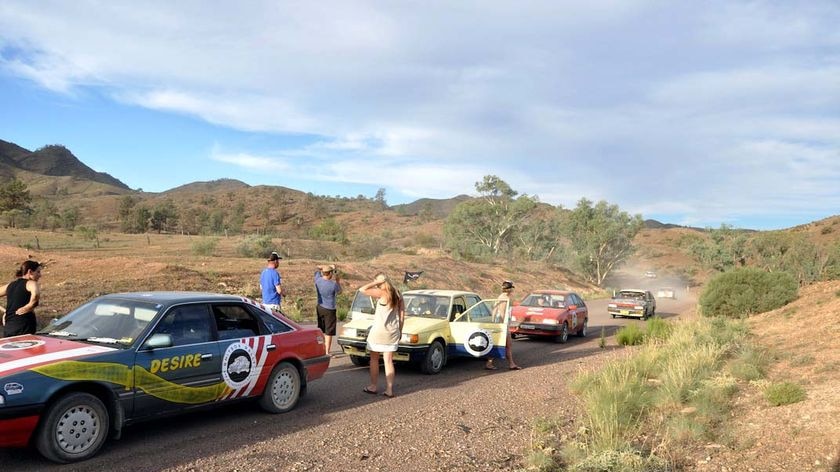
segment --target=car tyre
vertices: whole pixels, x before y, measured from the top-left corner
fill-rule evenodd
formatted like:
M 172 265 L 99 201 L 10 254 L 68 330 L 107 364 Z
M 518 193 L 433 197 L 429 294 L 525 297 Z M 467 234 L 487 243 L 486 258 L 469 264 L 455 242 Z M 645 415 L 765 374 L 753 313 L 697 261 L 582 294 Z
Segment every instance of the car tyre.
M 611 314 L 612 318 L 615 319 L 616 317 L 616 315 L 615 314 Z
M 81 392 L 74 392 L 60 398 L 48 408 L 36 436 L 36 447 L 42 455 L 53 462 L 66 463 L 81 461 L 93 457 L 106 441 L 110 427 L 110 418 L 108 410 L 102 401 L 92 394 Z
M 265 410 L 271 413 L 283 413 L 292 410 L 297 404 L 301 396 L 302 388 L 301 375 L 299 370 L 293 365 L 287 362 L 280 362 L 273 370 L 269 378 L 262 396 L 260 398 L 260 406 Z
M 582 326 L 578 332 L 577 335 L 579 337 L 585 337 L 587 336 L 588 326 L 588 318 L 585 318 Z
M 564 322 L 562 325 L 560 333 L 555 338 L 555 342 L 560 343 L 566 343 L 568 340 L 568 325 Z
M 424 374 L 431 375 L 438 374 L 442 369 L 446 361 L 446 355 L 445 350 L 441 342 L 436 340 L 430 345 L 420 366 L 421 370 Z
M 357 366 L 368 366 L 370 363 L 370 358 L 368 357 L 360 356 L 356 356 L 350 355 L 350 359 L 353 364 Z

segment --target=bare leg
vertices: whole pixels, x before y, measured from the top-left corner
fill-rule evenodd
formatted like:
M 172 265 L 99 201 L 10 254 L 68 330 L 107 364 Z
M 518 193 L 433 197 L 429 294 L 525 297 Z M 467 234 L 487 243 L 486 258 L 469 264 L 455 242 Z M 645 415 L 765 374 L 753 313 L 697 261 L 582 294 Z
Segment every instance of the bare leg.
M 520 367 L 514 362 L 513 358 L 512 347 L 513 341 L 509 331 L 508 330 L 506 341 L 506 356 L 510 369 L 517 369 Z
M 393 387 L 395 376 L 395 371 L 393 361 L 393 352 L 383 352 L 384 360 L 384 367 L 386 379 L 386 388 L 384 393 L 389 396 L 393 396 Z
M 329 335 L 325 335 L 325 342 L 326 346 L 325 351 L 326 349 L 326 355 L 330 355 L 330 354 L 332 343 L 333 336 Z
M 378 388 L 379 364 L 380 352 L 370 351 L 370 363 L 369 367 L 370 379 L 370 383 L 367 390 L 371 391 L 376 392 Z

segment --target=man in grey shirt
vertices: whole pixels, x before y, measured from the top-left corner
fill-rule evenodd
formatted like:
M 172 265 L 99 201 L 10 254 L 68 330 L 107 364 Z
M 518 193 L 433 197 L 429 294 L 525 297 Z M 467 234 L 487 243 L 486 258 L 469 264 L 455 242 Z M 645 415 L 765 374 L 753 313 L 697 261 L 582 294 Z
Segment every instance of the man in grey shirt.
M 325 337 L 326 353 L 329 356 L 333 338 L 336 334 L 337 314 L 336 298 L 341 291 L 341 287 L 338 273 L 334 265 L 325 265 L 318 268 L 315 273 L 314 278 L 317 296 L 317 307 L 316 307 L 318 326 L 324 333 Z

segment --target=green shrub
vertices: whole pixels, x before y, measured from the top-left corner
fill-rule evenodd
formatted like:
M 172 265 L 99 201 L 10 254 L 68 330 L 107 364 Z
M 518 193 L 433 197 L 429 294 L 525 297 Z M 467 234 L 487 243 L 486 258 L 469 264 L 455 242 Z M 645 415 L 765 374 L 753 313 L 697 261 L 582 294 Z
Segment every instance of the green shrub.
M 603 350 L 606 346 L 606 330 L 605 326 L 602 326 L 598 345 Z
M 352 302 L 350 296 L 344 292 L 340 292 L 336 298 L 336 307 L 337 311 L 336 315 L 338 320 L 343 322 L 347 320 L 347 316 Z
M 272 238 L 267 236 L 248 236 L 237 246 L 237 253 L 244 257 L 255 258 L 263 258 L 267 259 L 271 252 L 276 250 Z
M 219 241 L 218 238 L 203 238 L 193 242 L 191 246 L 191 250 L 193 255 L 204 256 L 213 256 Z
M 347 237 L 346 232 L 342 226 L 332 217 L 327 217 L 320 223 L 314 227 L 309 231 L 309 235 L 314 239 L 326 241 L 333 241 L 343 243 L 347 243 Z
M 667 340 L 673 329 L 673 324 L 660 318 L 651 318 L 646 323 L 646 341 L 648 342 L 656 340 L 661 341 Z
M 752 346 L 744 346 L 739 349 L 738 355 L 729 363 L 729 370 L 733 376 L 741 380 L 752 381 L 764 378 L 769 361 L 766 351 Z
M 770 273 L 759 269 L 749 268 L 739 268 L 719 275 L 710 280 L 699 301 L 701 312 L 705 316 L 743 317 L 776 309 L 794 300 L 797 296 L 798 284 L 794 277 L 787 273 L 781 272 Z
M 786 405 L 803 401 L 806 397 L 805 390 L 798 384 L 791 382 L 782 382 L 769 385 L 765 390 L 765 397 L 771 405 L 776 406 Z
M 618 344 L 623 346 L 634 345 L 638 345 L 644 343 L 644 333 L 635 323 L 621 328 L 617 331 L 616 338 Z

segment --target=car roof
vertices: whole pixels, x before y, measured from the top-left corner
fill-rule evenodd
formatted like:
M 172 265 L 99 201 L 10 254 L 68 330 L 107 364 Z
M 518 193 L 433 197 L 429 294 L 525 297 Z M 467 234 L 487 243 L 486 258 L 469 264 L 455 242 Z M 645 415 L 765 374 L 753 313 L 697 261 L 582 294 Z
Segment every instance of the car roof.
M 535 290 L 528 293 L 529 295 L 532 294 L 557 295 L 567 295 L 576 292 L 565 290 Z
M 100 300 L 117 299 L 149 302 L 168 305 L 176 303 L 194 302 L 243 301 L 244 297 L 235 295 L 200 292 L 176 291 L 149 291 L 147 292 L 127 292 L 110 294 L 99 297 Z
M 417 289 L 403 292 L 403 295 L 424 295 L 445 296 L 449 297 L 461 295 L 468 295 L 479 296 L 473 292 L 455 290 L 433 289 Z
M 644 289 L 621 289 L 617 291 L 620 292 L 637 292 L 644 293 L 648 291 Z

